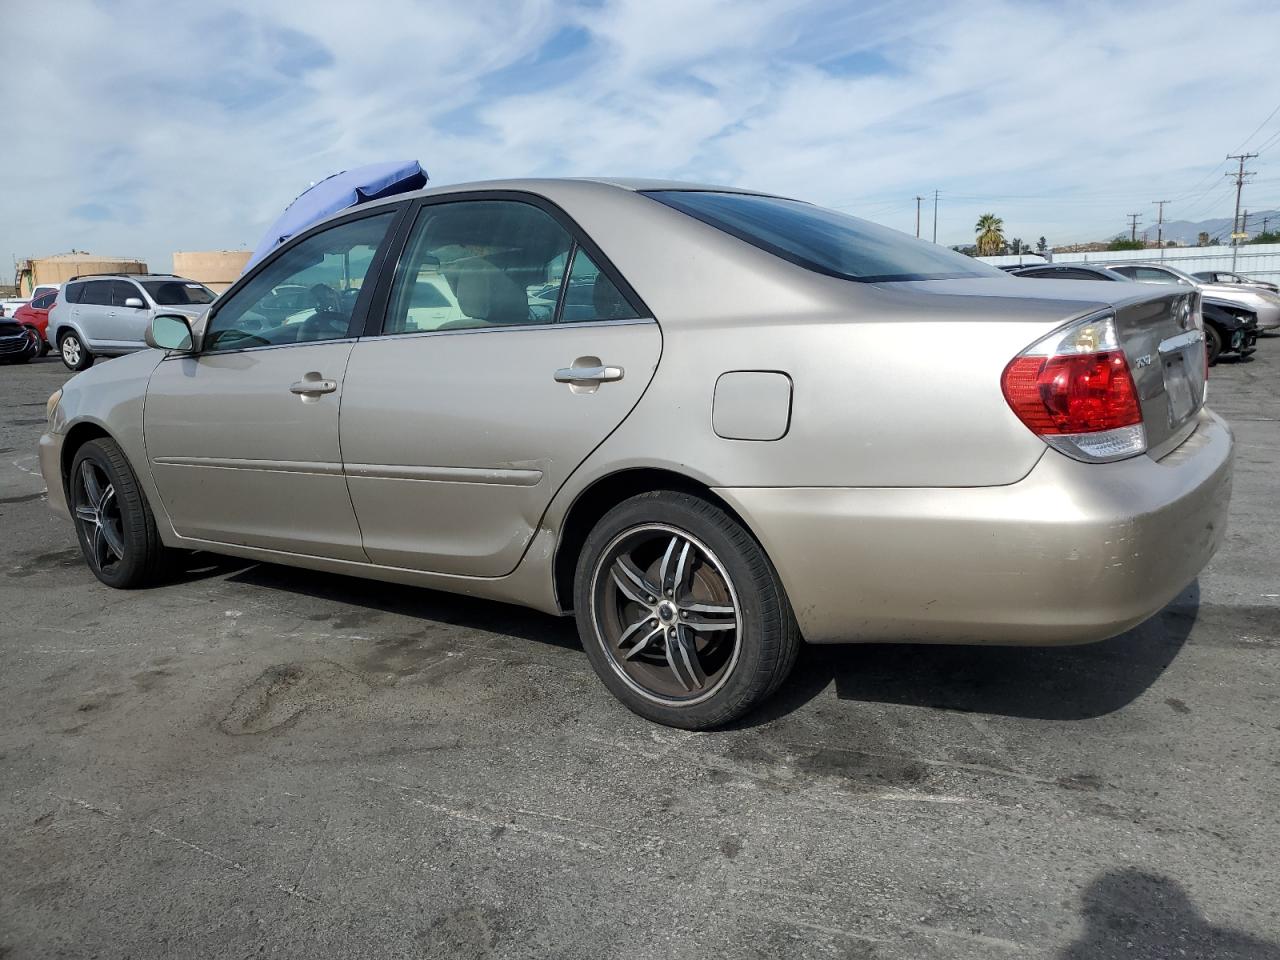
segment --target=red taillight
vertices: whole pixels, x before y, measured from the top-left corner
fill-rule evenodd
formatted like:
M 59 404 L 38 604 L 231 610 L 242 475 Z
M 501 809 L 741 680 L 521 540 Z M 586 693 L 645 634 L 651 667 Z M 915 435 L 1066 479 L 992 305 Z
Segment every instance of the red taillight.
M 1142 418 L 1135 387 L 1125 356 L 1121 350 L 1106 350 L 1095 353 L 1047 357 L 1022 355 L 1009 363 L 1002 377 L 1003 392 L 1014 413 L 1034 432 L 1041 436 L 1098 432 L 1140 423 Z
M 1146 436 L 1138 394 L 1126 357 L 1120 348 L 1113 312 L 1106 310 L 1060 328 L 1028 347 L 1005 367 L 1001 379 L 1001 389 L 1013 413 L 1034 433 L 1059 452 L 1086 462 L 1106 462 L 1136 455 L 1146 451 Z

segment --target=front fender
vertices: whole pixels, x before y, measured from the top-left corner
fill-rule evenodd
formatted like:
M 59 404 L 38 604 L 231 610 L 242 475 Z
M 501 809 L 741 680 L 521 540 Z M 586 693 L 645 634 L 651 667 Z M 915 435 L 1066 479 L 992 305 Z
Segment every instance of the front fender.
M 155 515 L 162 538 L 168 543 L 173 535 L 172 526 L 154 483 L 147 457 L 143 429 L 143 414 L 147 387 L 152 373 L 165 355 L 162 351 L 145 349 L 94 366 L 72 377 L 64 386 L 56 417 L 56 426 L 50 431 L 59 449 L 57 477 L 51 476 L 52 465 L 46 466 L 42 458 L 46 483 L 50 489 L 64 484 L 66 467 L 80 443 L 94 434 L 106 433 L 120 446 L 142 486 Z

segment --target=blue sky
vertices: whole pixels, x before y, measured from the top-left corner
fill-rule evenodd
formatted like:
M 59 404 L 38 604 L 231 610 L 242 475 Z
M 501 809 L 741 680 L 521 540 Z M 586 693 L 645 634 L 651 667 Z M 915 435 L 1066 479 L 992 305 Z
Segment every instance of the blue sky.
M 1134 211 L 1154 223 L 1154 200 L 1168 199 L 1167 220 L 1230 215 L 1233 199 L 1224 154 L 1266 146 L 1245 199 L 1249 207 L 1280 206 L 1280 124 L 1280 85 L 1263 80 L 1280 32 L 1280 4 L 1190 0 L 1112 3 L 718 2 L 714 0 L 623 0 L 619 2 L 310 2 L 60 0 L 48 5 L 22 4 L 7 13 L 3 74 L 10 125 L 0 140 L 0 255 L 33 256 L 75 249 L 146 258 L 154 269 L 168 269 L 173 250 L 250 247 L 280 210 L 310 182 L 347 167 L 382 159 L 418 158 L 437 183 L 522 175 L 662 176 L 750 186 L 830 205 L 911 232 L 917 196 L 940 190 L 939 241 L 969 242 L 979 213 L 1003 216 L 1008 235 L 1060 243 L 1115 235 Z M 932 230 L 931 199 L 925 199 L 922 233 Z

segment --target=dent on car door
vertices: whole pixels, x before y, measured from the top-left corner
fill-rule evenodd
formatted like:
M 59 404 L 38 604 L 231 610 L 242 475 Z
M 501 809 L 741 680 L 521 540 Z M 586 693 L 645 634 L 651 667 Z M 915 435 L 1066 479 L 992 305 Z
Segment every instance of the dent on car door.
M 209 319 L 199 355 L 171 355 L 158 365 L 149 383 L 143 419 L 148 459 L 163 502 L 179 535 L 195 539 L 360 561 L 366 559 L 341 467 L 338 420 L 346 364 L 371 291 L 363 282 L 378 265 L 395 210 L 344 222 L 296 241 L 260 267 L 244 284 L 220 301 Z M 310 291 L 310 304 L 277 321 L 257 309 L 280 285 L 301 283 Z
M 458 575 L 502 576 L 516 567 L 548 503 L 567 477 L 631 411 L 651 379 L 661 351 L 661 333 L 642 305 L 597 254 L 577 245 L 568 230 L 541 206 L 513 199 L 476 199 L 423 205 L 410 232 L 388 300 L 382 335 L 360 340 L 352 352 L 343 401 L 341 435 L 345 469 L 368 556 L 375 563 Z

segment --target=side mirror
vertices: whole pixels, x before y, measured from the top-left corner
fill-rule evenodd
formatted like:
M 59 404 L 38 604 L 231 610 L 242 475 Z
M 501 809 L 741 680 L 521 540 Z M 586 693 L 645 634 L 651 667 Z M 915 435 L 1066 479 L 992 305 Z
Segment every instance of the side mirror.
M 148 324 L 144 338 L 148 346 L 162 350 L 189 353 L 195 352 L 195 342 L 188 317 L 180 315 L 170 315 L 162 314 L 154 317 Z
M 137 297 L 129 297 L 124 300 L 123 305 L 124 307 L 136 309 L 144 309 L 145 307 L 143 300 Z

